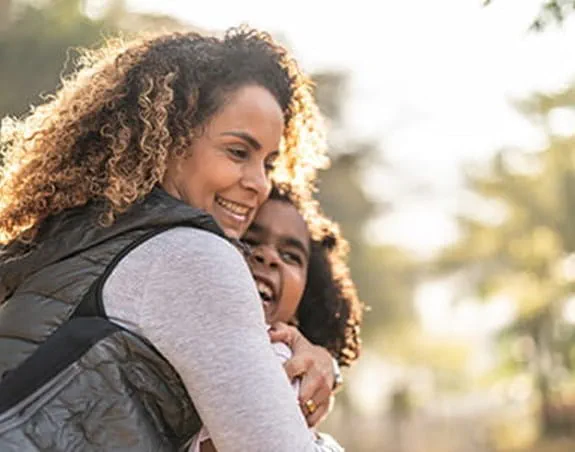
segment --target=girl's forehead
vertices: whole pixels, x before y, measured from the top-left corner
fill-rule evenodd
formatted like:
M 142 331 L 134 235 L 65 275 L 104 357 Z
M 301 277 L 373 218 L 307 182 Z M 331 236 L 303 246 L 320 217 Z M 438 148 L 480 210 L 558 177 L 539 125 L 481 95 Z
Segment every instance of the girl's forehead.
M 250 229 L 275 237 L 289 237 L 296 238 L 309 247 L 310 235 L 307 225 L 295 206 L 288 202 L 277 200 L 267 200 L 259 210 Z

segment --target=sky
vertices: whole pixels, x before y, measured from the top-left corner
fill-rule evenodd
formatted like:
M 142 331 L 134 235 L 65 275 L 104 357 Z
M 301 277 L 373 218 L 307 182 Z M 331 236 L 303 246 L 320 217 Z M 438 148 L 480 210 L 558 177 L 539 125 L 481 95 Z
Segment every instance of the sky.
M 244 23 L 282 35 L 307 72 L 329 69 L 343 70 L 350 75 L 349 98 L 346 121 L 350 135 L 378 139 L 385 159 L 392 165 L 393 175 L 373 171 L 365 178 L 369 192 L 395 201 L 394 210 L 373 223 L 369 232 L 380 241 L 399 244 L 422 256 L 428 256 L 458 237 L 452 215 L 463 208 L 477 208 L 461 189 L 464 166 L 485 164 L 495 151 L 505 146 L 517 146 L 535 151 L 546 144 L 542 134 L 514 110 L 513 102 L 538 91 L 557 91 L 575 79 L 575 58 L 569 58 L 575 37 L 575 20 L 571 19 L 561 28 L 552 28 L 539 35 L 527 31 L 542 2 L 538 0 L 494 0 L 489 7 L 481 7 L 481 0 L 361 0 L 335 2 L 331 0 L 290 0 L 288 8 L 285 3 L 257 0 L 195 2 L 191 0 L 132 0 L 127 4 L 134 9 L 166 13 L 203 28 L 217 30 Z M 451 309 L 452 291 L 446 282 L 430 282 L 419 288 L 416 303 L 426 326 L 429 330 L 465 334 L 484 334 L 501 326 L 501 322 L 513 315 L 506 300 L 498 300 L 491 306 L 479 307 L 470 302 Z M 574 115 L 558 115 L 554 123 L 559 130 L 574 130 Z

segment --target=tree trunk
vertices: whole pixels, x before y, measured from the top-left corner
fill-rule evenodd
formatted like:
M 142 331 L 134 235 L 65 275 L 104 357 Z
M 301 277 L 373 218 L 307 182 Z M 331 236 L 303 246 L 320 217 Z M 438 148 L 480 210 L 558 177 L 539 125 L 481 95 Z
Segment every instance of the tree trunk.
M 537 326 L 535 336 L 536 351 L 535 356 L 535 373 L 537 389 L 539 393 L 541 401 L 540 422 L 543 436 L 547 436 L 553 433 L 554 429 L 554 419 L 552 414 L 551 395 L 551 375 L 553 366 L 551 350 L 552 330 L 551 320 L 548 315 L 545 315 Z

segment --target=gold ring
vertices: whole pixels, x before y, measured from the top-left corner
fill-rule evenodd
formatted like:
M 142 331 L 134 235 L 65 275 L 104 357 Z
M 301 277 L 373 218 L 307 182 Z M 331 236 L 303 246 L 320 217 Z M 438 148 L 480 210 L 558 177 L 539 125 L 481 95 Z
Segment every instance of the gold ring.
M 314 399 L 309 399 L 304 404 L 309 414 L 312 415 L 317 409 L 318 408 L 316 404 L 313 400 Z

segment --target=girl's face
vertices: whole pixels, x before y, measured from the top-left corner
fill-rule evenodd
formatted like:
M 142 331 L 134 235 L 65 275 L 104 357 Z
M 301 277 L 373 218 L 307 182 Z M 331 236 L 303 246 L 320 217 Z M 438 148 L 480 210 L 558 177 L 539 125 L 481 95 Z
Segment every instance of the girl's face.
M 284 129 L 284 117 L 280 106 L 272 94 L 262 87 L 249 85 L 238 89 L 230 95 L 223 107 L 211 118 L 202 134 L 194 140 L 189 153 L 183 157 L 175 157 L 169 160 L 162 184 L 165 190 L 173 196 L 187 203 L 210 213 L 226 234 L 233 238 L 241 238 L 254 217 L 257 210 L 266 199 L 271 189 L 269 173 L 278 154 L 279 145 Z
M 277 200 L 267 200 L 259 210 L 256 217 L 245 235 L 243 240 L 252 248 L 252 254 L 249 259 L 249 264 L 259 292 L 262 299 L 267 322 L 271 324 L 277 321 L 287 322 L 291 320 L 296 312 L 305 289 L 310 251 L 310 235 L 305 222 L 295 207 L 289 202 Z

